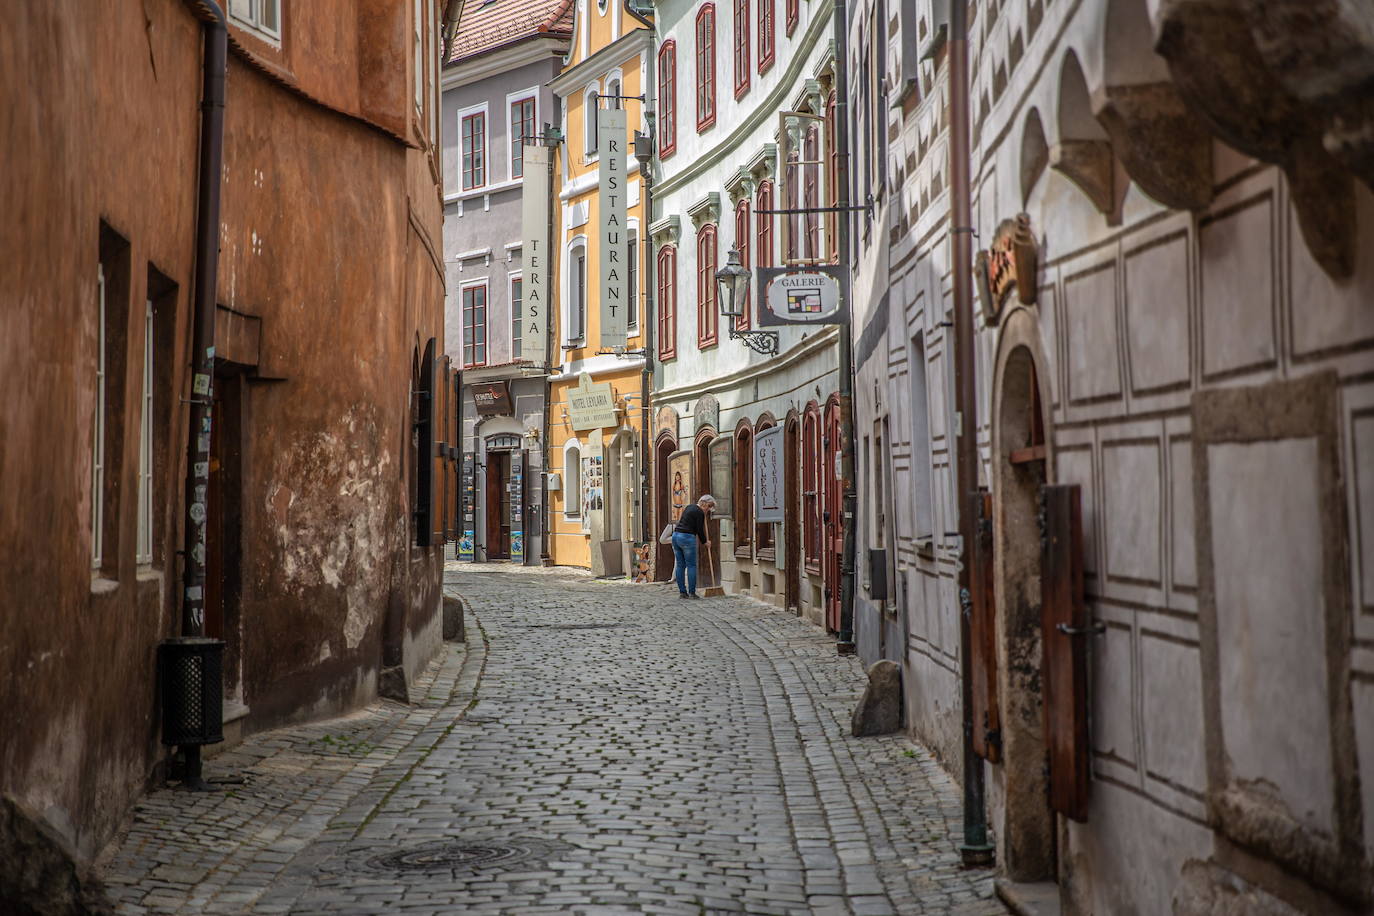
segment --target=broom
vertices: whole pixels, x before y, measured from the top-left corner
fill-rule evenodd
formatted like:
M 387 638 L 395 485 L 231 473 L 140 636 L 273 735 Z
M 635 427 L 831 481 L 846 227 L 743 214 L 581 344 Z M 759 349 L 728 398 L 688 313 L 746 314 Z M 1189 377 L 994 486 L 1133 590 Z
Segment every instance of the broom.
M 703 597 L 719 597 L 725 595 L 723 587 L 719 584 L 714 584 L 703 589 Z M 707 569 L 711 576 L 714 580 L 714 565 L 712 553 L 711 541 L 708 536 L 706 543 Z

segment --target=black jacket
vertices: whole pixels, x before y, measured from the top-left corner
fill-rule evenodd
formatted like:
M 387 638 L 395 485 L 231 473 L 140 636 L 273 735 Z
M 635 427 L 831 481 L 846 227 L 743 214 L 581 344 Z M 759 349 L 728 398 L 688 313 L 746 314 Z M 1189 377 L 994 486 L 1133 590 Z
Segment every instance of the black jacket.
M 706 543 L 707 539 L 705 519 L 705 513 L 698 505 L 692 504 L 683 510 L 675 527 L 675 532 L 681 532 L 695 534 L 701 543 Z

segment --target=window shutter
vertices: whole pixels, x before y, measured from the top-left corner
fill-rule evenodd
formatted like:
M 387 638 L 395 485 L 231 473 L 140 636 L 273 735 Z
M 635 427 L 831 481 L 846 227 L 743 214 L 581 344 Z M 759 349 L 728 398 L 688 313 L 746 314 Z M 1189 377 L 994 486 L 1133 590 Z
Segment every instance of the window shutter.
M 435 445 L 434 403 L 435 339 L 431 337 L 426 344 L 420 370 L 421 376 L 416 396 L 418 400 L 415 421 L 418 438 L 418 460 L 416 470 L 416 504 L 413 508 L 417 546 L 428 547 L 433 546 Z
M 995 607 L 993 579 L 993 534 L 991 493 L 983 487 L 973 497 L 973 517 L 977 519 L 976 537 L 972 546 L 970 641 L 972 677 L 973 747 L 977 755 L 993 763 L 1000 762 L 1001 739 L 998 701 L 995 632 Z
M 1077 821 L 1086 821 L 1089 792 L 1089 754 L 1086 685 L 1089 629 L 1084 594 L 1083 547 L 1080 488 L 1076 485 L 1047 485 L 1041 488 L 1041 565 L 1043 657 L 1042 672 L 1046 741 L 1049 759 L 1051 808 Z

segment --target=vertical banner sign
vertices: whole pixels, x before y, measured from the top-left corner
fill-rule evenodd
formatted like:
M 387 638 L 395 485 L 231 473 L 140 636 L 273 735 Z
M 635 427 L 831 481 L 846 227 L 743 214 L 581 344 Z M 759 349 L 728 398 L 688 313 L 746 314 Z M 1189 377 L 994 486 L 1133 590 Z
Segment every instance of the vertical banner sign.
M 598 222 L 600 279 L 600 343 L 603 348 L 627 345 L 628 300 L 627 295 L 628 264 L 626 220 L 626 111 L 622 108 L 604 108 L 597 111 L 597 145 L 599 160 Z
M 458 560 L 475 561 L 475 492 L 475 473 L 474 456 L 465 454 L 462 465 L 460 491 L 461 515 L 460 536 L 458 544 Z
M 784 518 L 784 490 L 785 486 L 782 447 L 783 426 L 774 426 L 756 433 L 754 440 L 754 474 L 755 518 L 758 523 L 782 522 Z
M 548 249 L 549 191 L 549 173 L 550 151 L 543 145 L 527 143 L 524 147 L 524 170 L 522 200 L 522 357 L 540 365 L 546 365 L 549 295 L 548 291 L 549 263 Z
M 511 454 L 511 467 L 509 484 L 511 536 L 510 556 L 513 563 L 523 564 L 525 559 L 524 502 L 524 451 L 516 451 Z

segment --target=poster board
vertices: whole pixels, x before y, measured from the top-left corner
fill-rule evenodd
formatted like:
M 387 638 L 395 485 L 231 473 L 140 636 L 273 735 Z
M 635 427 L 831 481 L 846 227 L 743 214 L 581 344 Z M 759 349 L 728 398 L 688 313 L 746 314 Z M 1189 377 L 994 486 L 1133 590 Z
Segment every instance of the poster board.
M 734 470 L 734 439 L 728 436 L 719 436 L 709 444 L 709 467 L 710 492 L 716 498 L 715 518 L 731 518 L 733 510 Z
M 668 478 L 671 517 L 674 522 L 678 519 L 683 509 L 695 500 L 691 492 L 692 470 L 692 453 L 689 449 L 673 453 L 668 460 Z
M 785 487 L 783 449 L 783 426 L 774 426 L 755 433 L 753 445 L 755 520 L 759 523 L 780 522 L 784 520 L 784 495 Z

